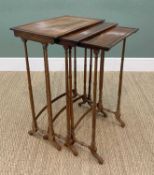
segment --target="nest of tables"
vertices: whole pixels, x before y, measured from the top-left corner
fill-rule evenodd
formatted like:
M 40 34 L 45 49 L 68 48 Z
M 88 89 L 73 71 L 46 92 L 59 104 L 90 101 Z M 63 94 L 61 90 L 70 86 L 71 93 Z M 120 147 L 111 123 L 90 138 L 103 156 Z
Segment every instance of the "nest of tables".
M 57 140 L 58 137 L 63 140 L 65 146 L 69 148 L 76 157 L 78 152 L 75 146 L 75 143 L 85 146 L 90 150 L 92 154 L 98 161 L 101 165 L 103 161 L 102 157 L 97 153 L 96 138 L 96 123 L 97 113 L 101 113 L 103 117 L 108 117 L 106 112 L 110 112 L 114 114 L 121 127 L 125 126 L 125 122 L 121 120 L 121 111 L 120 113 L 122 86 L 124 58 L 125 52 L 126 40 L 129 36 L 138 31 L 137 28 L 124 27 L 120 26 L 116 23 L 111 23 L 104 21 L 106 20 L 71 16 L 63 16 L 44 20 L 10 28 L 14 31 L 14 35 L 21 38 L 24 44 L 25 57 L 26 61 L 27 74 L 29 93 L 32 115 L 32 130 L 29 131 L 30 136 L 41 131 L 38 126 L 37 120 L 42 113 L 47 109 L 48 115 L 48 127 L 45 133 L 43 133 L 43 138 L 50 140 L 52 144 L 56 149 L 61 150 L 62 147 Z M 120 70 L 119 77 L 117 102 L 116 111 L 112 111 L 111 109 L 106 109 L 103 104 L 104 65 L 105 53 L 122 41 L 122 48 Z M 29 40 L 41 43 L 43 50 L 44 64 L 46 88 L 46 98 L 47 104 L 42 108 L 38 114 L 36 114 L 33 93 L 28 55 L 27 42 Z M 50 81 L 48 59 L 48 48 L 49 44 L 57 44 L 62 45 L 64 49 L 65 59 L 65 92 L 52 100 L 52 95 Z M 75 135 L 75 130 L 84 117 L 91 112 L 92 114 L 92 123 L 91 144 L 89 145 L 77 139 Z M 78 94 L 77 81 L 77 47 L 80 47 L 84 49 L 84 71 L 83 94 Z M 66 121 L 67 133 L 66 137 L 54 132 L 54 122 L 65 109 L 67 116 Z M 74 123 L 73 103 L 77 102 L 79 99 L 83 99 L 79 104 L 80 108 L 82 105 L 87 103 L 89 106 L 88 110 L 82 115 L 76 123 Z M 52 109 L 52 104 L 63 97 L 66 97 L 66 105 L 53 116 Z M 90 57 L 89 65 L 87 64 L 88 50 Z M 97 86 L 99 86 L 99 95 L 97 99 Z M 98 69 L 98 61 L 100 61 L 100 66 Z M 87 72 L 87 67 L 89 66 L 89 72 Z M 73 61 L 74 66 L 72 69 L 72 62 Z M 99 73 L 99 83 L 97 81 Z M 74 74 L 71 73 L 73 68 Z M 72 57 L 72 49 L 74 51 Z M 93 73 L 93 79 L 91 78 Z

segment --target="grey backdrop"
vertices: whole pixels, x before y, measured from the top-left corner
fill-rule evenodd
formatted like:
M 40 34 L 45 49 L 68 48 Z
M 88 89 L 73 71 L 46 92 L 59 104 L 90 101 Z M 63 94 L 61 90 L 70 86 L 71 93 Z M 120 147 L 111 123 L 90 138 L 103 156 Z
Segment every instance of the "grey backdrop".
M 126 57 L 154 57 L 154 36 L 153 32 L 154 28 L 154 0 L 0 0 L 0 57 L 23 57 L 22 43 L 19 38 L 14 38 L 12 31 L 9 30 L 10 27 L 42 19 L 63 15 L 73 15 L 90 17 L 101 18 L 105 19 L 111 22 L 118 22 L 120 25 L 140 28 L 139 32 L 130 38 L 128 40 L 127 44 Z M 41 57 L 42 55 L 41 48 L 40 44 L 30 42 L 29 46 L 30 48 L 30 57 Z M 49 48 L 49 57 L 63 57 L 63 49 L 59 46 L 54 46 Z M 120 45 L 118 45 L 110 52 L 106 56 L 119 57 Z M 78 55 L 82 57 L 82 51 L 83 50 L 79 49 Z

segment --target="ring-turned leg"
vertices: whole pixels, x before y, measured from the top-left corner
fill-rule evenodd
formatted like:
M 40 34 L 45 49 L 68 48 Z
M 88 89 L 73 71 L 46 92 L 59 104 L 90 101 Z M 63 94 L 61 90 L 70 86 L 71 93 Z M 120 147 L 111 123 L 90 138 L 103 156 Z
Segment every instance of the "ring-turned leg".
M 73 96 L 76 97 L 77 95 L 77 60 L 76 49 L 76 45 L 74 48 L 74 85 Z
M 87 81 L 87 48 L 85 48 L 84 57 L 84 84 L 83 89 L 84 89 L 82 101 L 83 99 L 83 101 L 79 103 L 80 107 L 83 103 L 84 105 L 87 101 L 86 87 Z
M 84 98 L 86 99 L 87 96 L 86 91 L 87 75 L 87 48 L 85 48 L 85 56 L 84 60 L 85 58 L 84 63 Z
M 92 82 L 91 84 L 92 80 L 92 60 L 93 54 L 92 53 L 92 49 L 90 49 L 90 57 L 89 70 L 89 79 L 88 92 L 88 100 L 91 100 L 91 86 Z
M 28 133 L 31 135 L 33 135 L 36 131 L 37 133 L 38 128 L 36 119 L 35 116 L 36 118 L 35 109 L 34 100 L 32 86 L 31 79 L 30 68 L 28 56 L 27 42 L 28 41 L 23 39 L 24 45 L 25 56 L 26 64 L 27 75 L 28 83 L 29 94 L 31 107 L 32 115 L 32 131 L 31 129 Z
M 78 154 L 78 153 L 73 144 L 74 144 L 74 122 L 73 109 L 72 92 L 72 60 L 71 49 L 73 48 L 66 46 L 64 46 L 65 52 L 65 76 L 66 92 L 66 107 L 67 123 L 67 139 L 65 144 L 72 152 L 76 157 Z M 69 61 L 68 58 L 68 50 L 69 52 Z
M 97 105 L 99 112 L 101 112 L 105 118 L 106 116 L 107 118 L 107 114 L 104 112 L 103 105 L 103 100 L 102 102 L 103 94 L 103 90 L 104 76 L 104 68 L 105 54 L 104 50 L 101 50 L 100 66 L 100 70 L 99 85 L 99 100 Z
M 49 68 L 48 61 L 48 48 L 47 50 L 48 44 L 43 44 L 43 48 L 44 62 L 45 74 L 46 90 L 47 105 L 48 119 L 48 131 L 47 136 L 48 138 L 52 143 L 55 148 L 57 148 L 57 150 L 61 150 L 61 147 L 57 142 L 55 138 L 55 136 L 53 126 L 53 117 L 51 103 L 51 97 L 50 82 Z
M 122 121 L 121 116 L 121 112 L 120 114 L 121 109 L 120 111 L 121 103 L 121 99 L 122 89 L 123 75 L 123 71 L 124 59 L 125 51 L 126 39 L 124 39 L 123 42 L 122 52 L 121 59 L 121 64 L 120 69 L 119 80 L 118 93 L 117 108 L 115 114 L 116 119 L 120 122 L 121 127 L 124 127 L 125 125 L 126 124 Z
M 95 61 L 94 68 L 94 74 L 93 89 L 93 98 L 92 113 L 92 135 L 91 146 L 89 147 L 91 151 L 91 152 L 96 159 L 97 159 L 100 164 L 104 163 L 103 162 L 103 159 L 98 155 L 96 145 L 96 111 L 97 105 L 96 100 L 97 84 L 97 72 L 98 56 L 99 51 L 98 49 L 94 49 L 95 60 L 94 63 Z

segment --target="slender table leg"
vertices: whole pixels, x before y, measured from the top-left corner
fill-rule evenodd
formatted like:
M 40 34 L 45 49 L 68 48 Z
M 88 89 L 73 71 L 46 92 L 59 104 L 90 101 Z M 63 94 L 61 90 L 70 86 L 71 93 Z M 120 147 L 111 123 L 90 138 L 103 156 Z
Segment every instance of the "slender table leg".
M 104 50 L 101 50 L 100 66 L 100 70 L 99 85 L 99 100 L 97 105 L 99 112 L 101 112 L 105 118 L 106 116 L 107 118 L 107 114 L 104 112 L 103 107 L 103 100 L 102 102 L 103 95 L 103 91 L 104 77 L 104 68 L 105 54 Z
M 83 86 L 84 90 L 83 94 L 84 93 L 82 100 L 83 100 L 80 104 L 79 102 L 80 107 L 81 105 L 86 103 L 87 101 L 86 87 L 87 79 L 87 48 L 85 48 L 84 62 L 84 88 Z
M 85 58 L 84 63 L 84 97 L 85 99 L 87 95 L 86 94 L 86 89 L 87 75 L 87 48 L 85 48 L 85 56 L 84 60 Z
M 72 60 L 71 49 L 73 48 L 66 46 L 64 46 L 65 52 L 65 76 L 66 92 L 66 107 L 67 123 L 67 138 L 66 143 L 65 145 L 69 147 L 69 148 L 76 157 L 78 154 L 78 153 L 74 146 L 73 145 L 75 140 L 74 139 L 74 122 L 73 109 L 72 92 Z M 69 51 L 69 61 L 68 58 L 68 49 Z
M 117 108 L 115 114 L 116 118 L 120 123 L 121 127 L 124 127 L 125 125 L 125 124 L 121 119 L 121 115 L 120 111 L 121 101 L 122 87 L 123 75 L 123 71 L 124 59 L 125 51 L 126 39 L 124 39 L 123 42 L 122 52 L 121 59 L 121 64 L 120 68 L 119 81 L 118 93 Z
M 54 130 L 53 127 L 53 123 L 52 118 L 53 118 L 51 103 L 51 97 L 50 82 L 49 68 L 48 61 L 48 48 L 47 50 L 48 44 L 42 44 L 43 46 L 44 63 L 45 70 L 45 74 L 46 90 L 47 105 L 48 119 L 48 138 L 51 142 L 52 141 L 53 146 L 56 148 L 58 149 L 56 150 L 61 150 L 61 147 L 57 142 L 55 138 Z
M 92 49 L 90 49 L 90 59 L 89 72 L 89 80 L 88 93 L 88 100 L 91 100 L 91 88 L 92 74 L 92 60 L 93 54 L 92 53 Z
M 94 49 L 95 61 L 94 70 L 94 74 L 93 89 L 93 99 L 92 114 L 92 139 L 90 149 L 93 155 L 98 161 L 101 165 L 103 163 L 103 159 L 97 154 L 96 141 L 96 111 L 97 105 L 96 100 L 97 84 L 97 72 L 98 56 L 99 51 L 98 49 Z
M 67 142 L 66 140 L 68 146 L 71 139 L 71 135 L 70 120 L 70 112 L 68 111 L 70 111 L 69 107 L 70 109 L 69 100 L 69 91 L 68 76 L 68 47 L 64 47 L 65 53 L 65 79 L 66 93 L 66 109 L 67 123 Z
M 35 109 L 34 100 L 32 86 L 31 79 L 30 68 L 28 56 L 27 42 L 28 41 L 23 39 L 24 45 L 25 56 L 26 64 L 27 74 L 28 84 L 29 94 L 31 107 L 32 115 L 32 131 L 31 129 L 28 133 L 31 135 L 33 135 L 36 131 L 37 133 L 38 128 L 36 119 L 35 116 L 36 118 Z
M 73 105 L 72 101 L 73 103 L 72 98 L 72 49 L 73 48 L 69 47 L 69 98 L 70 110 L 71 124 L 71 138 L 73 142 L 74 140 L 74 117 L 73 109 Z
M 76 49 L 76 45 L 74 48 L 74 87 L 73 94 L 75 98 L 77 95 L 77 62 Z

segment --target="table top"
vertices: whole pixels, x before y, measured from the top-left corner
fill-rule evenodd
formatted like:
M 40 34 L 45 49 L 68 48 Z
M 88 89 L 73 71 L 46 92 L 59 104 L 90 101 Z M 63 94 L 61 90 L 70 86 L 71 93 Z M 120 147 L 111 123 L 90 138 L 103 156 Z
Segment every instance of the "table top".
M 100 34 L 94 37 L 93 37 L 90 39 L 83 40 L 83 41 L 79 43 L 80 46 L 94 48 L 98 48 L 106 50 L 110 50 L 110 49 L 121 41 L 134 33 L 138 31 L 138 29 L 136 28 L 132 28 L 117 26 L 116 26 L 112 28 L 107 30 Z
M 70 16 L 60 16 L 62 17 L 58 17 L 31 23 L 11 28 L 14 32 L 16 37 L 17 36 L 28 40 L 39 41 L 37 42 L 48 43 L 55 43 L 64 45 L 77 46 L 89 48 L 97 48 L 107 50 L 111 49 L 114 46 L 121 41 L 134 33 L 138 31 L 138 29 L 136 28 L 122 27 L 120 26 L 116 23 L 110 23 L 100 19 L 89 18 Z
M 102 22 L 104 21 L 100 19 L 87 18 L 72 16 L 62 16 L 60 17 L 59 17 L 43 20 L 37 22 L 33 22 L 28 24 L 22 25 L 16 27 L 12 27 L 11 30 L 18 31 L 20 31 L 37 35 L 47 36 L 53 38 L 57 38 L 61 36 L 65 35 L 69 33 L 83 29 Z
M 116 26 L 118 24 L 116 23 L 111 23 L 103 22 L 101 23 L 91 27 L 89 27 L 86 29 L 84 29 L 74 33 L 66 35 L 66 36 L 60 38 L 61 43 L 63 41 L 68 41 L 77 43 L 89 38 L 96 36 L 96 35 L 101 33 L 106 30 Z

